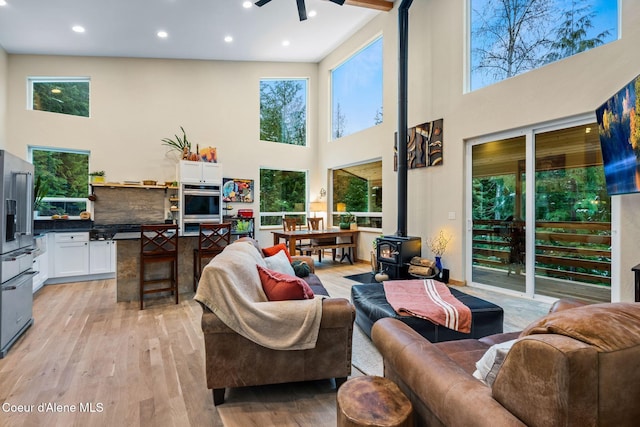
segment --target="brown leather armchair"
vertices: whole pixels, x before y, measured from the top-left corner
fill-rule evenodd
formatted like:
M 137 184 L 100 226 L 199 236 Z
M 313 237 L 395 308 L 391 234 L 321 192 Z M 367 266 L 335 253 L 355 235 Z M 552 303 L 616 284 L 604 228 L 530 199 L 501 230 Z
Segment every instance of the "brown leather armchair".
M 383 356 L 385 376 L 395 381 L 414 404 L 417 426 L 619 426 L 633 426 L 640 417 L 640 407 L 637 403 L 640 391 L 640 303 L 595 304 L 582 307 L 577 303 L 562 302 L 552 307 L 552 311 L 565 308 L 572 308 L 551 313 L 531 325 L 521 333 L 502 334 L 477 340 L 463 340 L 432 344 L 396 319 L 382 319 L 375 323 L 372 332 L 372 340 Z M 508 352 L 491 388 L 472 376 L 476 363 L 492 344 L 519 337 Z

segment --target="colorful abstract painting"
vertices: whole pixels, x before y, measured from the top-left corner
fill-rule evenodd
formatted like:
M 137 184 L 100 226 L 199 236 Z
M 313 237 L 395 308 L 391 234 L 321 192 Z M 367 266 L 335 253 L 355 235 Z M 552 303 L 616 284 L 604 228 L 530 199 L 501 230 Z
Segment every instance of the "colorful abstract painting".
M 224 202 L 229 202 L 252 203 L 254 200 L 254 180 L 250 179 L 239 179 L 223 178 L 223 186 L 222 197 Z

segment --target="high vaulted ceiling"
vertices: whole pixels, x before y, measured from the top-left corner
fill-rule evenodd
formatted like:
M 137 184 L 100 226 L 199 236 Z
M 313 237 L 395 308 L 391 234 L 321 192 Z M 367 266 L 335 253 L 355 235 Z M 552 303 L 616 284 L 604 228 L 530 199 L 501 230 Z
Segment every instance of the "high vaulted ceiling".
M 299 21 L 296 0 L 273 0 L 263 6 L 242 7 L 245 0 L 0 0 L 0 45 L 10 54 L 34 54 L 223 60 L 317 62 L 378 14 L 385 13 L 393 6 L 393 0 L 348 0 L 341 6 L 326 0 L 306 0 L 307 20 Z M 82 26 L 85 31 L 78 34 L 71 29 L 75 26 Z M 166 32 L 166 38 L 157 37 L 160 30 Z M 225 41 L 225 37 L 231 37 L 233 41 Z

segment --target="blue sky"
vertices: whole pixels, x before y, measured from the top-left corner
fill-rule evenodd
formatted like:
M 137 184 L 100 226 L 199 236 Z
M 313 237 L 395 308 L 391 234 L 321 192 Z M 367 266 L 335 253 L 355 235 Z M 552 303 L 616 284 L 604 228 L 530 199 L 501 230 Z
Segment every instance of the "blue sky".
M 346 119 L 344 136 L 374 125 L 375 112 L 382 108 L 382 90 L 383 84 L 382 67 L 383 57 L 382 38 L 379 38 L 364 48 L 332 71 L 332 117 L 334 117 L 336 105 L 340 102 L 340 108 Z
M 609 30 L 609 35 L 603 39 L 605 43 L 617 40 L 618 36 L 618 0 L 589 0 L 588 3 L 591 4 L 592 10 L 596 15 L 593 19 L 594 26 L 590 31 L 589 37 L 594 37 L 605 30 Z M 472 18 L 472 27 L 477 17 L 473 11 L 480 11 L 485 12 L 494 5 L 501 1 L 491 0 L 471 0 Z M 474 73 L 471 78 L 472 86 L 472 90 L 478 89 L 482 87 L 494 83 L 490 77 Z M 559 10 L 566 8 L 571 5 L 571 1 L 567 0 L 552 0 L 554 7 Z M 475 46 L 479 42 L 476 37 L 471 43 Z M 561 17 L 557 20 L 560 21 Z

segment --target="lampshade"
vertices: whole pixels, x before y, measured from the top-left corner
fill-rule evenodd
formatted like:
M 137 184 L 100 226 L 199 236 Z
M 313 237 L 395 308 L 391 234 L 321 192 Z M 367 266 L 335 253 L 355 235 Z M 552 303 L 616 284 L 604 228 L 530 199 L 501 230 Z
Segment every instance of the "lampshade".
M 311 212 L 326 212 L 327 206 L 325 202 L 315 201 L 317 202 L 311 202 L 310 204 L 310 208 L 309 208 Z
M 346 212 L 346 203 L 344 203 L 340 202 L 336 204 L 337 211 L 340 212 Z

